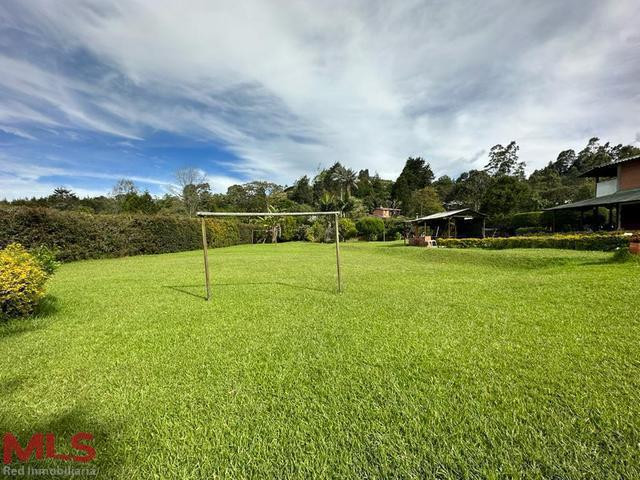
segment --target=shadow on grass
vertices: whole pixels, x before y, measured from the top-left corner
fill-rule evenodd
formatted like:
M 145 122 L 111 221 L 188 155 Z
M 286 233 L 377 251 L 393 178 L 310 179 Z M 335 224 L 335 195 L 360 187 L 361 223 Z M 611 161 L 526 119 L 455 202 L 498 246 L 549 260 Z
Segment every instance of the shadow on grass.
M 88 478 L 117 478 L 123 469 L 120 459 L 124 458 L 122 448 L 114 441 L 112 432 L 117 432 L 119 427 L 112 422 L 106 423 L 97 421 L 81 407 L 77 407 L 32 421 L 27 420 L 29 415 L 17 417 L 3 425 L 3 432 L 11 432 L 24 448 L 31 436 L 37 433 L 51 433 L 55 435 L 55 445 L 56 453 L 84 456 L 88 452 L 82 451 L 77 451 L 71 448 L 71 437 L 80 432 L 86 432 L 93 435 L 93 440 L 81 442 L 93 447 L 96 453 L 94 459 L 86 463 L 80 463 L 72 461 L 59 459 L 45 459 L 39 460 L 33 455 L 29 461 L 23 463 L 14 456 L 11 466 L 17 468 L 22 466 L 34 468 L 68 468 L 97 469 L 97 475 Z M 18 383 L 22 381 L 15 379 Z
M 7 320 L 4 324 L 0 323 L 0 340 L 19 335 L 44 328 L 46 324 L 43 319 L 54 314 L 58 309 L 58 303 L 57 298 L 51 295 L 48 295 L 43 298 L 32 316 L 23 318 L 15 318 Z
M 313 291 L 323 293 L 332 293 L 333 290 L 324 289 L 282 282 L 239 282 L 235 283 L 212 283 L 211 287 L 213 291 L 218 287 L 254 286 L 281 286 L 301 290 Z M 170 289 L 180 293 L 201 299 L 206 300 L 206 296 L 203 294 L 194 293 L 192 290 L 198 289 L 202 292 L 205 288 L 203 284 L 198 285 L 166 285 L 162 287 L 165 288 Z

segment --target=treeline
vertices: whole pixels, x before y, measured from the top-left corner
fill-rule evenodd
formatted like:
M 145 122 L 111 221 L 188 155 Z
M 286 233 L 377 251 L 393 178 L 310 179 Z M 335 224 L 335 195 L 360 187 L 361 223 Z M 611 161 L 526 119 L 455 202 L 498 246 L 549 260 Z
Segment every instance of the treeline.
M 213 193 L 205 175 L 196 169 L 183 169 L 177 172 L 175 189 L 159 198 L 139 189 L 131 180 L 120 180 L 109 195 L 81 199 L 71 191 L 61 186 L 48 197 L 17 200 L 3 204 L 46 207 L 56 209 L 102 214 L 134 213 L 151 215 L 170 214 L 193 216 L 197 210 L 218 211 L 317 211 L 341 210 L 347 217 L 355 219 L 365 216 L 378 206 L 399 208 L 406 217 L 422 216 L 448 209 L 469 207 L 489 215 L 489 224 L 496 227 L 505 227 L 517 213 L 537 211 L 556 205 L 593 197 L 594 181 L 579 176 L 595 166 L 640 154 L 640 148 L 630 145 L 611 145 L 593 137 L 581 151 L 567 150 L 560 152 L 555 160 L 526 176 L 524 163 L 519 158 L 519 148 L 515 141 L 505 145 L 496 145 L 490 149 L 485 167 L 464 172 L 455 179 L 445 175 L 436 177 L 428 161 L 420 157 L 407 159 L 401 174 L 395 181 L 384 179 L 366 169 L 355 171 L 338 162 L 313 177 L 303 176 L 287 187 L 266 181 L 255 181 L 229 187 L 226 193 Z

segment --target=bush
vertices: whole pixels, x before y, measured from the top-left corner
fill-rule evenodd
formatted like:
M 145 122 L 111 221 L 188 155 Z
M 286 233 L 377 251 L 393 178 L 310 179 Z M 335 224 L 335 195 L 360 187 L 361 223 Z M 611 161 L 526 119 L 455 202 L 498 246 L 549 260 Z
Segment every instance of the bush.
M 38 263 L 44 272 L 48 275 L 51 276 L 60 265 L 60 262 L 57 261 L 58 254 L 58 250 L 50 248 L 44 245 L 40 245 L 30 251 L 31 254 Z
M 636 262 L 640 261 L 637 255 L 631 254 L 628 248 L 618 248 L 614 253 L 611 259 L 611 262 L 616 263 L 623 263 Z
M 345 240 L 353 238 L 358 234 L 355 222 L 349 218 L 341 218 L 339 221 L 339 230 L 342 237 Z
M 377 217 L 369 216 L 360 218 L 356 223 L 356 227 L 358 232 L 364 239 L 368 240 L 373 241 L 377 240 L 380 235 L 382 235 L 384 228 L 384 224 L 382 220 Z
M 612 251 L 618 248 L 628 247 L 630 237 L 620 234 L 574 234 L 570 235 L 556 235 L 509 237 L 454 239 L 438 239 L 438 245 L 449 248 L 476 248 L 499 249 L 522 248 L 548 248 L 605 251 Z
M 0 251 L 0 320 L 27 315 L 32 313 L 39 301 L 44 295 L 44 286 L 47 275 L 38 262 L 25 248 L 18 244 L 12 243 Z
M 538 227 L 540 230 L 543 226 L 542 219 L 543 211 L 535 211 L 531 212 L 517 213 L 512 215 L 509 221 L 510 227 L 515 230 L 520 228 L 531 227 Z
M 515 234 L 518 236 L 526 236 L 528 235 L 546 233 L 546 229 L 542 227 L 520 227 L 515 229 Z
M 201 225 L 199 219 L 165 215 L 96 215 L 79 212 L 39 208 L 20 207 L 0 210 L 0 248 L 12 242 L 17 242 L 30 249 L 38 248 L 42 245 L 59 252 L 58 259 L 62 261 L 147 254 L 166 253 L 198 249 L 202 247 Z M 207 220 L 209 244 L 215 247 L 226 246 L 250 241 L 250 231 L 235 220 Z
M 401 219 L 397 218 L 388 218 L 384 220 L 385 234 L 386 240 L 395 240 L 402 239 L 404 231 L 406 227 L 405 221 Z

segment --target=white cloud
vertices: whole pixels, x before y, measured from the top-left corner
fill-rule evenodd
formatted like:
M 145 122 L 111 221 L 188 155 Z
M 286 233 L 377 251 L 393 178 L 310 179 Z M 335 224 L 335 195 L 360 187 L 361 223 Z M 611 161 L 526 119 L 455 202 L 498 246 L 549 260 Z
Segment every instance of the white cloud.
M 547 2 L 365 2 L 265 2 L 261 0 L 208 2 L 132 1 L 84 2 L 31 1 L 4 13 L 7 21 L 41 47 L 65 58 L 87 51 L 89 59 L 76 69 L 40 58 L 0 56 L 0 85 L 14 93 L 11 109 L 0 106 L 0 119 L 6 126 L 31 135 L 25 126 L 31 124 L 80 128 L 141 140 L 151 131 L 161 130 L 222 143 L 241 160 L 231 166 L 237 173 L 284 182 L 338 160 L 356 168 L 369 168 L 391 178 L 398 174 L 407 155 L 424 155 L 439 173 L 454 174 L 486 162 L 477 152 L 514 139 L 521 145 L 520 155 L 533 167 L 542 166 L 565 148 L 581 148 L 592 135 L 627 144 L 636 138 L 640 104 L 640 41 L 635 20 L 640 16 L 640 4 L 633 0 Z M 215 179 L 222 186 L 233 180 L 225 176 Z

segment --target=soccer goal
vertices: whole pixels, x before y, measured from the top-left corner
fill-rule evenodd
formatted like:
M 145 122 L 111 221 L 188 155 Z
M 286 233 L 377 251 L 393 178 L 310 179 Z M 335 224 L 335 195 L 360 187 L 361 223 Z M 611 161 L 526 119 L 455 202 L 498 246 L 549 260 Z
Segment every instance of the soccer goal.
M 210 274 L 209 270 L 207 232 L 206 225 L 206 218 L 211 217 L 274 217 L 297 216 L 334 216 L 336 262 L 337 274 L 337 290 L 339 294 L 342 290 L 341 283 L 340 254 L 339 243 L 339 229 L 338 223 L 340 212 L 336 211 L 330 212 L 267 212 L 263 213 L 243 212 L 197 212 L 197 216 L 201 218 L 205 276 L 206 298 L 207 302 L 211 297 Z

